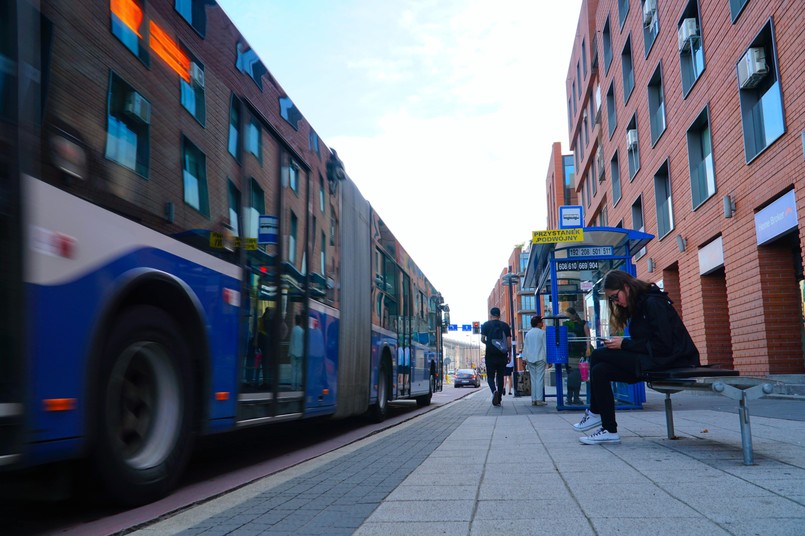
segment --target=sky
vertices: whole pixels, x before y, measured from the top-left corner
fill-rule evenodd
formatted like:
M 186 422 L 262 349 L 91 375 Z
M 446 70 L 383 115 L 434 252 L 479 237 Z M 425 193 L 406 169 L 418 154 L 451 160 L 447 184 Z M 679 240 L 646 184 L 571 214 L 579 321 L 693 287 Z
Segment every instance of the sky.
M 545 186 L 552 143 L 557 142 L 568 152 L 566 79 L 582 0 L 217 0 L 262 61 L 327 146 L 337 151 L 350 177 L 451 308 L 451 323 L 460 325 L 488 319 L 487 301 L 515 246 L 530 241 L 532 231 L 547 229 Z

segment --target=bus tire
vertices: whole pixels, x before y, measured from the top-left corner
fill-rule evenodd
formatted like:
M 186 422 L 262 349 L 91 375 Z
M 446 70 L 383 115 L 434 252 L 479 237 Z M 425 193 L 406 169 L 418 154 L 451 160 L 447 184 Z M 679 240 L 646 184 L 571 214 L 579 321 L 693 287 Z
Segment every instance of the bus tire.
M 429 383 L 429 391 L 427 395 L 423 395 L 416 398 L 416 402 L 418 407 L 425 407 L 430 405 L 431 403 L 433 392 L 433 378 Z
M 385 360 L 384 360 L 380 368 L 378 378 L 378 390 L 376 403 L 371 406 L 369 412 L 369 416 L 372 421 L 376 423 L 383 422 L 388 414 L 388 407 L 390 388 L 390 368 Z
M 99 365 L 100 369 L 97 403 L 95 407 L 95 438 L 92 463 L 105 493 L 113 502 L 128 505 L 141 505 L 163 497 L 172 490 L 189 457 L 193 436 L 193 400 L 194 392 L 189 350 L 182 332 L 171 316 L 161 309 L 146 305 L 139 305 L 123 312 L 115 323 L 105 344 Z

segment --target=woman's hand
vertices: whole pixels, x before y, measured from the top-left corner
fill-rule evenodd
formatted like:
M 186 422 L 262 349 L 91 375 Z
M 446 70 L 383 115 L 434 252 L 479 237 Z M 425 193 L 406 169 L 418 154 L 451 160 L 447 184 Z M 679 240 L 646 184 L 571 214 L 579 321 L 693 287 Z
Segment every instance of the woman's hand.
M 613 337 L 604 341 L 605 347 L 609 349 L 621 349 L 622 345 L 623 337 Z

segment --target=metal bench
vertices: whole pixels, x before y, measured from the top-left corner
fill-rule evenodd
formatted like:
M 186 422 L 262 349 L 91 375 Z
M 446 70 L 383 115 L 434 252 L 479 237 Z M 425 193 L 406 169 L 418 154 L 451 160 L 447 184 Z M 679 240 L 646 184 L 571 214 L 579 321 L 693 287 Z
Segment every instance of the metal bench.
M 641 379 L 653 390 L 665 394 L 665 410 L 668 439 L 675 439 L 671 395 L 678 392 L 686 390 L 711 392 L 739 401 L 739 415 L 744 465 L 753 465 L 752 441 L 748 407 L 749 400 L 757 399 L 773 392 L 773 384 L 763 378 L 741 377 L 738 371 L 706 366 L 702 367 L 681 368 L 659 371 L 645 371 Z

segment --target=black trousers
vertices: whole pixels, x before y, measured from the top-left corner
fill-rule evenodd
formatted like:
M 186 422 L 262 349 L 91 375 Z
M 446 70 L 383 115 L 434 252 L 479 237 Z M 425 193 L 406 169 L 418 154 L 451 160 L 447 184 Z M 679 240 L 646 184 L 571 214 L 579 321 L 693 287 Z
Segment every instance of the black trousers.
M 594 349 L 590 357 L 590 412 L 601 415 L 602 427 L 611 432 L 617 432 L 617 425 L 615 417 L 615 405 L 611 382 L 615 381 L 629 383 L 638 383 L 639 379 L 641 354 L 634 353 L 622 350 L 615 350 L 604 348 Z
M 493 393 L 497 390 L 501 395 L 504 391 L 504 377 L 507 361 L 507 357 L 503 356 L 486 356 L 485 361 L 487 372 L 487 378 L 488 384 Z

